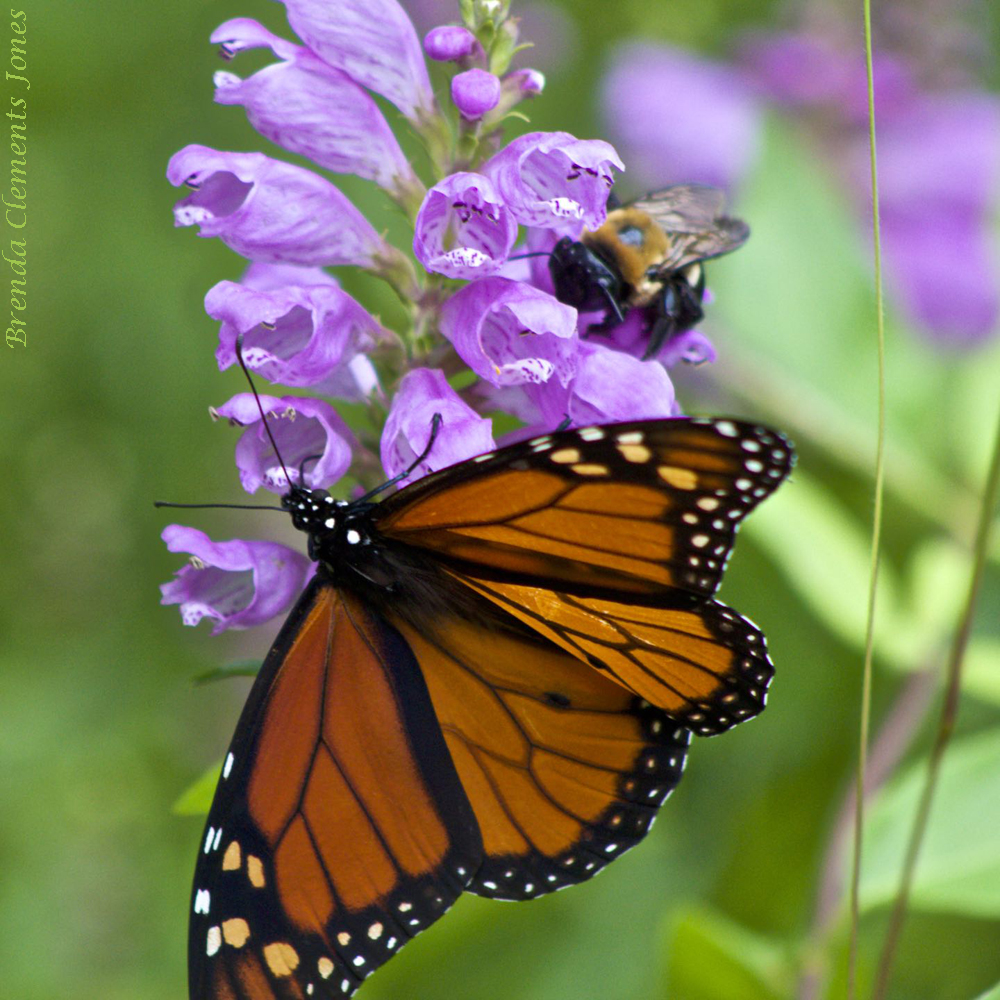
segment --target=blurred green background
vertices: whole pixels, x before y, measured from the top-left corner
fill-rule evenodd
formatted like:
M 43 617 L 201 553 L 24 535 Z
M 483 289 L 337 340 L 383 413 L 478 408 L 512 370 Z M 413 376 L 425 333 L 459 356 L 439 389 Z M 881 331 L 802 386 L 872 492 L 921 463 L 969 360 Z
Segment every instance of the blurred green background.
M 26 14 L 28 61 L 28 338 L 25 350 L 4 350 L 2 647 L 0 665 L 0 996 L 14 1000 L 173 1000 L 186 996 L 184 960 L 190 880 L 202 819 L 172 813 L 172 803 L 225 749 L 247 685 L 241 680 L 195 688 L 192 677 L 229 659 L 261 656 L 271 630 L 222 635 L 181 628 L 176 608 L 160 608 L 157 588 L 180 564 L 158 540 L 168 519 L 152 500 L 241 500 L 232 462 L 233 431 L 209 422 L 206 409 L 242 389 L 239 375 L 218 372 L 212 357 L 217 329 L 201 309 L 206 289 L 241 272 L 241 262 L 221 244 L 173 227 L 170 208 L 177 196 L 162 176 L 171 152 L 192 141 L 227 149 L 266 149 L 238 110 L 212 104 L 211 72 L 221 67 L 207 36 L 224 19 L 250 15 L 287 35 L 280 6 L 259 0 L 177 0 L 167 3 L 29 1 Z M 795 997 L 804 969 L 831 976 L 831 996 L 843 995 L 844 927 L 841 910 L 823 934 L 813 933 L 819 873 L 852 773 L 858 714 L 875 412 L 874 313 L 870 263 L 837 190 L 795 128 L 774 118 L 738 206 L 756 234 L 748 247 L 714 272 L 713 335 L 722 360 L 716 373 L 675 371 L 678 394 L 687 411 L 725 410 L 774 422 L 796 439 L 801 455 L 795 483 L 752 518 L 727 575 L 722 597 L 765 627 L 778 672 L 765 716 L 719 740 L 697 741 L 684 779 L 647 840 L 591 883 L 528 905 L 465 899 L 364 986 L 363 998 L 686 1000 Z M 923 703 L 937 692 L 913 671 L 938 667 L 967 578 L 965 554 L 996 418 L 1000 364 L 998 344 L 957 357 L 933 351 L 889 314 L 890 442 L 886 584 L 876 666 L 875 727 L 904 690 Z M 975 632 L 967 694 L 890 996 L 971 999 L 1000 980 L 1000 577 L 995 541 Z M 758 0 L 590 1 L 565 4 L 564 59 L 549 69 L 546 96 L 530 108 L 535 127 L 599 136 L 594 99 L 609 44 L 641 35 L 723 53 L 743 29 L 777 24 L 779 9 Z M 899 777 L 875 806 L 862 901 L 862 984 L 870 981 L 929 728 L 911 708 Z M 268 516 L 207 510 L 192 520 L 214 537 L 274 537 Z M 395 224 L 365 185 L 344 180 L 342 187 L 382 226 Z M 389 320 L 393 306 L 371 282 L 349 286 Z

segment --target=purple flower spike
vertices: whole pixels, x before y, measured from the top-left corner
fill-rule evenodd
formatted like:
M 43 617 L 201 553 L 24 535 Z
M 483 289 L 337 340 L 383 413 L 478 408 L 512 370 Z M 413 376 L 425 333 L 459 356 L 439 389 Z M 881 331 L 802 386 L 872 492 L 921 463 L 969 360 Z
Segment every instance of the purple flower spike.
M 418 184 L 409 164 L 380 110 L 366 91 L 347 74 L 328 65 L 306 49 L 283 40 L 253 20 L 240 18 L 225 22 L 211 35 L 212 42 L 223 43 L 227 52 L 233 53 L 256 47 L 267 47 L 284 60 L 243 79 L 228 72 L 217 72 L 214 77 L 216 103 L 245 106 L 250 123 L 260 134 L 286 149 L 306 157 L 333 172 L 358 174 L 390 190 Z
M 612 169 L 624 170 L 624 165 L 611 145 L 601 140 L 580 140 L 565 132 L 535 132 L 519 137 L 489 160 L 481 169 L 494 180 L 502 197 L 518 222 L 527 226 L 556 229 L 576 237 L 584 229 L 596 230 L 605 221 L 607 197 L 613 181 Z
M 671 417 L 679 414 L 672 383 L 666 371 L 658 361 L 644 361 L 595 343 L 585 341 L 580 344 L 579 368 L 569 387 L 563 388 L 551 382 L 546 385 L 526 387 L 526 391 L 541 413 L 545 428 L 554 427 L 568 416 L 572 426 L 623 421 Z
M 174 206 L 175 226 L 199 225 L 201 237 L 217 236 L 233 250 L 252 261 L 287 262 L 308 265 L 353 265 L 372 268 L 378 256 L 390 256 L 390 249 L 366 219 L 336 187 L 306 169 L 271 159 L 260 153 L 229 153 L 191 144 L 174 155 L 168 164 L 167 178 L 175 186 L 186 184 L 195 190 Z
M 394 398 L 381 438 L 381 460 L 387 476 L 392 478 L 406 469 L 427 446 L 435 414 L 441 414 L 441 424 L 430 452 L 408 479 L 412 481 L 429 473 L 494 449 L 491 420 L 481 417 L 457 395 L 440 370 L 418 368 L 405 375 Z
M 197 625 L 204 616 L 214 619 L 213 634 L 229 628 L 244 629 L 261 624 L 285 611 L 302 590 L 312 570 L 312 564 L 304 555 L 284 545 L 271 542 L 234 540 L 215 543 L 199 530 L 174 524 L 166 527 L 161 535 L 170 552 L 182 552 L 191 554 L 191 563 L 178 571 L 173 580 L 161 586 L 161 605 L 179 604 L 183 623 L 188 626 Z
M 416 119 L 431 111 L 434 104 L 432 91 L 419 40 L 413 25 L 400 5 L 394 0 L 284 0 L 290 25 L 309 48 L 328 64 L 345 72 L 358 83 L 389 100 L 408 118 Z
M 661 186 L 667 181 L 692 181 L 729 188 L 745 174 L 756 157 L 759 144 L 760 112 L 751 82 L 737 70 L 664 45 L 634 43 L 619 47 L 603 86 L 603 115 L 616 141 L 626 153 L 631 174 L 640 186 Z M 663 95 L 675 95 L 665 101 Z
M 498 386 L 545 382 L 553 378 L 565 386 L 575 373 L 579 343 L 576 333 L 577 311 L 528 284 L 493 276 L 473 283 L 460 290 L 445 303 L 441 315 L 441 331 L 451 342 L 460 356 L 478 376 Z
M 446 177 L 429 191 L 419 212 L 415 223 L 414 254 L 427 270 L 458 279 L 468 280 L 491 274 L 505 262 L 516 239 L 517 223 L 501 200 L 492 182 L 481 174 L 460 172 Z
M 435 61 L 448 61 L 459 62 L 484 54 L 481 46 L 474 34 L 465 27 L 453 25 L 446 25 L 432 28 L 424 38 L 424 48 L 428 56 Z
M 279 398 L 265 395 L 260 397 L 261 407 L 271 419 L 268 426 L 276 442 L 289 476 L 297 483 L 303 478 L 304 485 L 312 489 L 327 488 L 344 474 L 350 466 L 353 435 L 331 406 L 320 399 L 289 396 Z M 242 486 L 250 494 L 262 486 L 277 494 L 284 494 L 290 486 L 261 420 L 256 401 L 251 393 L 240 393 L 223 405 L 210 411 L 214 418 L 225 418 L 237 425 L 246 427 L 236 446 L 236 461 Z
M 206 313 L 222 323 L 216 358 L 221 371 L 236 363 L 235 345 L 238 335 L 244 334 L 243 357 L 248 367 L 258 372 L 269 381 L 297 387 L 319 385 L 359 354 L 372 348 L 381 334 L 378 322 L 350 296 L 333 283 L 308 286 L 290 285 L 267 291 L 257 291 L 245 285 L 223 280 L 209 291 L 205 299 Z
M 451 86 L 452 101 L 463 117 L 470 120 L 478 119 L 498 105 L 501 94 L 501 82 L 498 77 L 482 69 L 474 68 L 458 74 L 452 79 Z

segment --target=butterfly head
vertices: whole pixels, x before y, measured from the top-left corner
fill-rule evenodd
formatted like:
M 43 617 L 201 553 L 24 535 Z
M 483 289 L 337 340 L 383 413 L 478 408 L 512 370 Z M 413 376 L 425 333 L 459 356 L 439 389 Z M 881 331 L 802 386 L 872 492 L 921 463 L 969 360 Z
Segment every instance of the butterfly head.
M 351 549 L 368 543 L 370 536 L 366 514 L 375 505 L 365 502 L 351 502 L 334 498 L 326 491 L 293 485 L 281 500 L 282 507 L 290 513 L 294 526 L 308 535 L 309 540 L 308 549 L 310 557 L 333 569 Z

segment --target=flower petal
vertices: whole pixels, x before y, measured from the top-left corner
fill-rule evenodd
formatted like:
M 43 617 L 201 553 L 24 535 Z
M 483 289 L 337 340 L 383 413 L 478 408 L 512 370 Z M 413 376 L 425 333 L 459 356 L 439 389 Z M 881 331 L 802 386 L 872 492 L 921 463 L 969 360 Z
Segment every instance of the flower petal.
M 418 260 L 429 270 L 454 278 L 468 280 L 493 273 L 506 261 L 517 235 L 517 223 L 501 200 L 492 181 L 477 173 L 462 172 L 448 176 L 428 191 L 415 223 L 414 252 Z
M 387 477 L 393 478 L 410 466 L 417 456 L 427 447 L 435 415 L 440 414 L 441 424 L 428 455 L 407 480 L 412 481 L 429 473 L 494 449 L 491 420 L 481 417 L 458 396 L 441 371 L 419 368 L 408 372 L 401 381 L 385 424 L 381 440 L 381 458 Z
M 236 363 L 235 347 L 238 335 L 243 334 L 243 358 L 249 368 L 258 372 L 269 381 L 291 386 L 316 386 L 328 379 L 334 372 L 350 363 L 358 353 L 372 349 L 382 332 L 378 322 L 352 298 L 334 283 L 308 286 L 288 285 L 270 291 L 258 291 L 243 284 L 225 281 L 214 286 L 205 297 L 206 312 L 221 323 L 216 359 L 221 371 Z
M 415 119 L 431 111 L 434 105 L 431 87 L 419 40 L 411 22 L 397 0 L 284 0 L 290 25 L 311 50 L 330 65 L 344 71 L 357 82 L 389 100 L 408 118 Z
M 235 540 L 214 543 L 200 530 L 178 525 L 168 525 L 161 535 L 170 551 L 191 553 L 191 563 L 178 571 L 173 580 L 161 586 L 161 604 L 179 604 L 184 625 L 194 626 L 205 616 L 215 619 L 213 632 L 217 633 L 229 628 L 242 629 L 255 626 L 285 612 L 301 591 L 312 571 L 312 565 L 307 557 L 287 546 L 272 542 Z
M 265 45 L 284 60 L 243 79 L 225 71 L 215 74 L 216 103 L 245 106 L 250 123 L 261 134 L 287 150 L 307 157 L 330 171 L 361 175 L 387 189 L 416 185 L 414 173 L 380 110 L 365 90 L 343 71 L 333 68 L 305 48 L 285 42 L 248 18 L 224 22 L 211 36 L 212 42 L 223 42 L 231 52 Z
M 250 494 L 262 486 L 276 494 L 284 494 L 290 486 L 284 470 L 297 483 L 302 482 L 311 489 L 327 488 L 343 476 L 351 464 L 351 448 L 355 438 L 331 405 L 320 399 L 290 396 L 280 397 L 260 395 L 260 406 L 270 419 L 268 426 L 277 444 L 284 467 L 279 460 L 261 420 L 257 402 L 251 393 L 240 393 L 211 412 L 213 418 L 224 418 L 245 429 L 236 446 L 236 462 L 243 488 Z
M 572 382 L 564 389 L 553 383 L 526 387 L 526 392 L 539 409 L 545 426 L 554 427 L 568 416 L 572 426 L 671 417 L 679 414 L 672 383 L 665 369 L 658 361 L 642 361 L 632 356 L 585 340 L 580 346 L 579 368 Z
M 577 237 L 583 229 L 595 230 L 605 221 L 607 197 L 614 180 L 612 169 L 624 170 L 624 166 L 612 146 L 600 140 L 580 140 L 565 132 L 535 132 L 519 137 L 489 160 L 481 171 L 494 180 L 501 195 L 517 221 L 528 226 L 557 228 L 561 231 Z
M 451 341 L 459 355 L 477 375 L 496 385 L 510 385 L 528 382 L 545 382 L 553 377 L 565 386 L 575 373 L 579 342 L 576 335 L 576 310 L 526 283 L 495 277 L 477 281 L 460 290 L 445 303 L 441 316 L 441 333 Z
M 260 153 L 229 153 L 191 144 L 171 157 L 166 177 L 175 185 L 186 184 L 196 190 L 174 206 L 176 226 L 199 225 L 201 237 L 217 236 L 233 250 L 253 261 L 286 262 L 308 265 L 346 265 L 372 267 L 379 256 L 390 252 L 374 228 L 336 187 L 306 169 L 271 159 Z

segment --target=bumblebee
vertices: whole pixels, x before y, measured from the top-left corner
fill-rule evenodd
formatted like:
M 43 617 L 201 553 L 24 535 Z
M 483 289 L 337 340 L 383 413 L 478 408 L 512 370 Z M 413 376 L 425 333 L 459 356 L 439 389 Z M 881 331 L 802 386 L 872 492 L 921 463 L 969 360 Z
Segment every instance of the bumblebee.
M 590 331 L 604 330 L 623 322 L 630 309 L 643 310 L 649 338 L 644 358 L 655 356 L 668 339 L 693 327 L 703 318 L 702 301 L 705 288 L 703 261 L 737 250 L 749 237 L 749 227 L 741 220 L 723 215 L 724 193 L 717 189 L 697 184 L 674 185 L 611 210 L 600 229 L 583 233 L 578 242 L 566 237 L 557 242 L 548 261 L 557 299 L 582 311 L 605 310 L 604 320 Z

